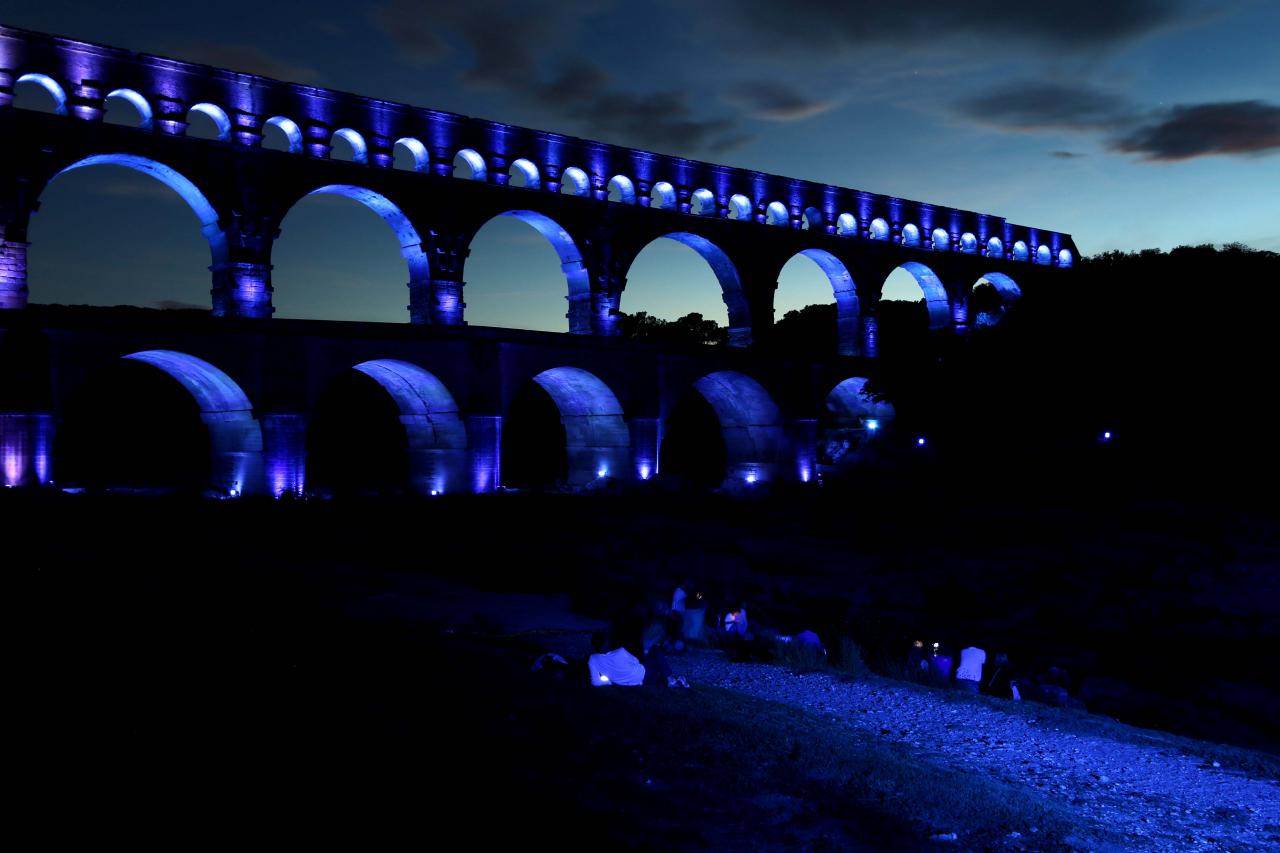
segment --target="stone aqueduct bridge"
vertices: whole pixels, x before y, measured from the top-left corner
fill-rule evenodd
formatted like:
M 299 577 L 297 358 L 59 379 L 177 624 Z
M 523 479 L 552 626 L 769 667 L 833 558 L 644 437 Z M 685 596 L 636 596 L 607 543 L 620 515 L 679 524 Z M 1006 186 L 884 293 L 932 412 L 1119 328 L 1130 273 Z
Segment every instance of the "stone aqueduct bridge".
M 418 489 L 485 490 L 498 484 L 500 418 L 522 382 L 537 381 L 558 404 L 566 428 L 572 478 L 652 474 L 663 420 L 676 396 L 691 386 L 701 391 L 722 421 L 731 476 L 807 478 L 812 468 L 816 411 L 824 402 L 853 418 L 863 405 L 844 380 L 867 371 L 865 359 L 875 356 L 875 309 L 887 275 L 902 266 L 920 283 L 932 329 L 966 329 L 971 288 L 984 277 L 1008 300 L 1054 281 L 1077 257 L 1070 235 L 1012 224 L 999 217 L 657 154 L 0 26 L 0 310 L 0 335 L 42 324 L 21 310 L 41 283 L 27 280 L 28 226 L 46 186 L 66 171 L 101 164 L 125 165 L 159 180 L 181 195 L 199 218 L 210 249 L 212 317 L 190 329 L 190 321 L 116 323 L 106 311 L 95 321 L 51 321 L 40 328 L 48 353 L 48 411 L 17 410 L 0 397 L 0 451 L 5 485 L 49 480 L 59 406 L 103 359 L 127 356 L 164 370 L 193 394 L 211 431 L 217 487 L 240 492 L 298 490 L 303 486 L 305 415 L 333 370 L 357 368 L 382 384 L 401 409 Z M 342 194 L 371 208 L 395 231 L 406 265 L 409 324 L 403 327 L 271 320 L 271 247 L 290 208 L 310 194 Z M 504 214 L 524 220 L 552 243 L 564 268 L 570 336 L 464 328 L 465 265 L 471 240 L 485 223 Z M 645 246 L 664 237 L 686 244 L 705 259 L 721 284 L 734 351 L 681 354 L 614 340 L 629 266 Z M 769 336 L 778 275 L 796 254 L 811 258 L 830 280 L 838 317 L 840 358 L 827 365 L 799 365 L 767 358 L 751 346 Z M 109 104 L 129 105 L 132 127 L 102 121 Z M 188 136 L 192 120 L 212 122 L 216 139 Z M 31 96 L 47 99 L 48 111 L 22 109 Z M 349 160 L 331 159 L 335 145 L 351 153 Z

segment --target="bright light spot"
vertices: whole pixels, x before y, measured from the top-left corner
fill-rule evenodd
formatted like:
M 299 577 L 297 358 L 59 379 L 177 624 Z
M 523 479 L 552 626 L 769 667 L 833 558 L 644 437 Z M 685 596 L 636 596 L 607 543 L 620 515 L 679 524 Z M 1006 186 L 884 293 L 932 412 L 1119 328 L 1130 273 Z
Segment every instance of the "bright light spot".
M 800 477 L 801 481 L 806 483 L 809 482 L 811 477 L 810 471 L 807 467 L 801 469 L 800 473 Z
M 639 474 L 641 479 L 646 481 L 649 479 L 651 472 L 650 466 L 646 464 L 639 467 Z
M 866 428 L 870 431 L 875 431 L 879 428 L 879 424 L 878 420 L 874 419 L 869 419 L 865 422 Z
M 746 474 L 745 479 L 747 483 L 751 484 L 755 483 L 757 479 L 757 475 L 753 472 Z
M 917 446 L 922 447 L 926 445 L 926 439 L 923 437 L 919 437 L 917 440 Z
M 602 479 L 608 476 L 608 471 L 607 467 L 601 467 L 597 472 L 597 477 Z
M 436 489 L 432 489 L 431 491 L 430 489 L 430 495 L 434 497 L 434 496 L 438 496 L 441 494 L 440 490 Z
M 1102 435 L 1102 441 L 1110 441 L 1112 438 L 1112 431 L 1104 431 Z
M 604 674 L 600 674 L 599 678 L 601 682 L 607 683 L 609 680 L 608 676 Z

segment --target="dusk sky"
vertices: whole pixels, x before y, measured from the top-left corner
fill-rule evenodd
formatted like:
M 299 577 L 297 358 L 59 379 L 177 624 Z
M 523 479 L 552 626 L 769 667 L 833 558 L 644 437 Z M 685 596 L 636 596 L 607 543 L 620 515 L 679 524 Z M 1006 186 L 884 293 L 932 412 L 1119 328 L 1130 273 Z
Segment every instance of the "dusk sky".
M 1280 3 L 1251 0 L 1216 2 L 1129 0 L 1048 4 L 922 0 L 909 4 L 759 0 L 627 3 L 610 0 L 563 0 L 543 5 L 502 0 L 212 4 L 57 2 L 5 2 L 1 23 L 663 152 L 1001 215 L 1012 221 L 1072 233 L 1082 253 L 1235 241 L 1280 252 Z M 168 188 L 127 170 L 99 166 L 60 177 L 45 195 L 31 228 L 31 301 L 208 305 L 208 252 L 194 217 Z M 375 215 L 349 199 L 309 197 L 286 218 L 274 256 L 277 316 L 406 321 L 407 277 L 392 233 Z M 506 218 L 485 226 L 467 264 L 467 319 L 473 323 L 566 331 L 564 285 L 554 251 L 528 225 Z M 691 249 L 661 240 L 643 253 L 629 276 L 621 308 L 674 317 L 693 311 L 726 321 L 715 278 Z M 776 311 L 832 300 L 829 286 L 812 262 L 798 257 L 783 271 Z

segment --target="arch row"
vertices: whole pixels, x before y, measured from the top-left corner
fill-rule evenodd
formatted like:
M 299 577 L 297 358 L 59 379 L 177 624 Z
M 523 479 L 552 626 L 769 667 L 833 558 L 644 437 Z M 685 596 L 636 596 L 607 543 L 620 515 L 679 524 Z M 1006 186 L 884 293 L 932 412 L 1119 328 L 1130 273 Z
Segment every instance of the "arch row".
M 228 373 L 198 356 L 175 350 L 143 350 L 122 355 L 122 360 L 147 365 L 180 385 L 195 404 L 210 440 L 209 494 L 224 498 L 263 495 L 277 498 L 307 494 L 308 414 L 256 410 L 243 389 Z M 378 358 L 351 365 L 349 370 L 372 381 L 393 407 L 404 436 L 402 462 L 411 493 L 425 495 L 490 492 L 501 488 L 503 447 L 497 439 L 505 414 L 476 416 L 463 411 L 445 383 L 425 367 L 399 358 Z M 526 379 L 548 395 L 560 420 L 567 463 L 563 481 L 578 488 L 608 480 L 647 480 L 662 473 L 660 436 L 671 411 L 657 419 L 628 415 L 614 390 L 602 378 L 578 366 L 546 368 Z M 725 461 L 721 485 L 739 487 L 768 482 L 807 482 L 817 475 L 814 420 L 789 421 L 764 385 L 747 374 L 732 370 L 712 370 L 688 385 L 714 414 Z M 30 416 L 24 422 L 12 413 L 0 417 L 0 456 L 5 486 L 51 485 L 58 452 L 50 415 Z M 826 407 L 855 405 L 846 385 L 867 381 L 856 378 L 831 389 Z M 885 404 L 863 403 L 886 425 Z M 109 383 L 109 374 L 100 374 L 98 381 Z
M 468 145 L 433 145 L 414 135 L 384 137 L 381 133 L 344 124 L 336 127 L 280 114 L 258 116 L 208 101 L 180 102 L 170 97 L 148 96 L 131 88 L 115 88 L 94 97 L 81 93 L 69 98 L 67 87 L 53 76 L 37 71 L 14 72 L 14 91 L 24 86 L 40 88 L 52 102 L 53 113 L 100 121 L 114 104 L 127 108 L 132 118 L 124 121 L 143 131 L 183 136 L 199 129 L 199 136 L 216 142 L 273 149 L 314 158 L 344 160 L 373 167 L 396 168 L 617 203 L 671 211 L 675 213 L 815 231 L 846 238 L 885 241 L 929 252 L 956 252 L 1057 267 L 1072 267 L 1075 255 L 1052 235 L 1049 243 L 1013 238 L 1013 226 L 1003 226 L 999 234 L 982 233 L 953 225 L 943 228 L 927 221 L 904 221 L 897 211 L 902 204 L 896 200 L 864 197 L 856 211 L 839 209 L 831 188 L 795 189 L 788 198 L 771 197 L 762 184 L 734 188 L 727 183 L 715 186 L 686 182 L 677 175 L 642 175 L 611 171 L 601 164 L 560 162 L 558 157 L 532 150 L 488 154 Z M 823 194 L 822 199 L 804 197 L 809 192 Z

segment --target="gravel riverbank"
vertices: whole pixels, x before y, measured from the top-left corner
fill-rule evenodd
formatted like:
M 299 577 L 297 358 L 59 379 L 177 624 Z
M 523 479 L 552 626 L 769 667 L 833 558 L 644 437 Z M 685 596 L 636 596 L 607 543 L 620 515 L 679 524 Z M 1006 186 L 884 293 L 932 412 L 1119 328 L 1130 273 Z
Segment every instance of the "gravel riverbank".
M 1123 835 L 1136 851 L 1280 850 L 1280 782 L 1209 762 L 1162 743 L 1134 744 L 1104 736 L 1061 730 L 1025 711 L 1032 705 L 1005 711 L 998 700 L 973 699 L 920 689 L 877 678 L 847 683 L 828 673 L 799 674 L 777 665 L 732 662 L 714 652 L 697 652 L 680 659 L 674 666 L 696 684 L 719 687 L 796 707 L 844 726 L 916 749 L 925 759 L 1031 788 L 1067 804 L 1100 832 Z M 1028 849 L 1035 849 L 1035 839 L 1027 838 Z

